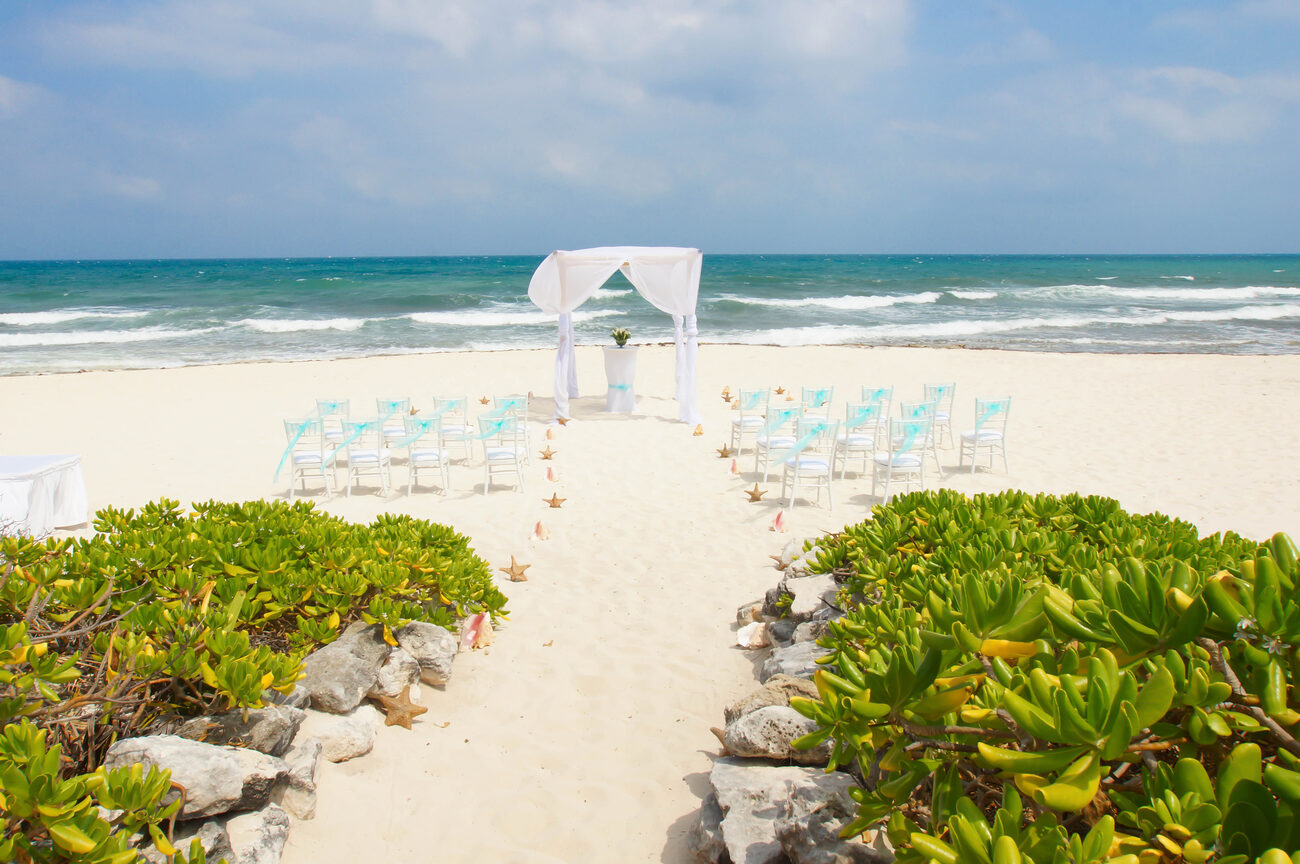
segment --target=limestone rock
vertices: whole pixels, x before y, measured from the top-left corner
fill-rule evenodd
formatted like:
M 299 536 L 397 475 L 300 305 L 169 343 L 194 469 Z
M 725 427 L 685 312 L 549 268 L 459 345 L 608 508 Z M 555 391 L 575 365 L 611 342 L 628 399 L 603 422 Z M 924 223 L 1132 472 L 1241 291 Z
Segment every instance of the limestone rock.
M 790 570 L 779 586 L 783 594 L 790 596 L 791 599 L 784 618 L 801 623 L 812 619 L 815 614 L 827 607 L 829 601 L 834 600 L 838 587 L 831 574 L 807 575 L 794 576 Z
M 205 853 L 205 859 L 210 862 L 235 861 L 228 836 L 224 826 L 224 819 L 215 819 L 206 821 L 177 822 L 172 837 L 173 846 L 188 857 L 193 840 L 197 837 Z M 160 853 L 148 839 L 147 835 L 138 851 L 149 864 L 172 864 L 171 858 Z
M 825 765 L 830 759 L 831 741 L 825 741 L 810 750 L 795 750 L 790 743 L 793 739 L 816 731 L 819 727 L 816 722 L 803 716 L 789 706 L 771 705 L 744 714 L 726 727 L 723 743 L 730 756 L 794 761 L 804 765 Z
M 784 864 L 786 854 L 776 836 L 776 815 L 784 814 L 796 819 L 811 812 L 827 800 L 841 796 L 853 804 L 847 793 L 856 785 L 850 776 L 842 772 L 825 773 L 822 769 L 791 766 L 772 766 L 725 758 L 715 763 L 709 777 L 722 815 L 720 826 L 723 842 L 732 864 Z
M 225 827 L 233 854 L 229 864 L 278 864 L 289 832 L 290 822 L 288 814 L 278 806 L 272 804 L 257 812 L 241 814 L 226 820 Z
M 171 780 L 185 789 L 185 800 L 178 818 L 185 819 L 215 815 L 234 810 L 259 809 L 268 803 L 277 785 L 286 781 L 288 770 L 284 760 L 252 750 L 208 744 L 173 735 L 121 739 L 111 746 L 103 764 L 109 769 L 137 764 L 171 770 Z M 176 792 L 171 792 L 167 800 L 175 800 Z
M 698 860 L 707 864 L 720 864 L 725 860 L 729 861 L 721 829 L 721 823 L 724 815 L 715 794 L 711 792 L 706 797 L 702 805 L 700 817 L 687 836 L 688 849 Z
M 452 665 L 458 650 L 458 642 L 455 636 L 444 628 L 425 622 L 411 622 L 394 633 L 400 646 L 416 660 L 420 668 L 421 680 L 432 685 L 443 685 L 451 678 Z
M 768 623 L 768 635 L 771 643 L 779 647 L 788 647 L 794 640 L 793 635 L 799 623 L 786 619 L 778 619 Z
M 736 614 L 736 619 L 737 627 L 743 627 L 749 624 L 763 619 L 763 601 L 754 601 L 743 605 L 738 608 Z
M 303 677 L 298 684 L 310 693 L 312 708 L 338 714 L 346 714 L 358 706 L 375 683 L 380 669 L 388 658 L 391 648 L 382 638 L 382 625 L 364 625 L 352 624 L 337 640 L 310 654 L 303 662 Z
M 818 667 L 815 661 L 820 657 L 828 655 L 830 651 L 811 642 L 796 642 L 785 648 L 777 648 L 764 663 L 759 674 L 760 681 L 765 683 L 776 674 L 785 674 L 793 677 L 810 678 Z
M 262 708 L 245 711 L 235 710 L 216 715 L 193 718 L 182 725 L 178 733 L 182 737 L 214 744 L 228 744 L 246 747 L 274 756 L 282 756 L 289 747 L 305 715 L 301 709 L 277 705 L 268 705 Z
M 421 668 L 416 659 L 403 649 L 399 647 L 392 650 L 384 666 L 380 669 L 375 683 L 367 695 L 373 698 L 381 696 L 397 697 L 405 687 L 411 687 L 414 694 L 419 692 L 418 684 L 421 678 Z
M 798 789 L 791 792 L 775 822 L 776 837 L 792 864 L 890 864 L 894 859 L 893 849 L 883 831 L 868 832 L 869 844 L 858 839 L 842 840 L 839 831 L 856 816 L 856 806 L 847 795 L 822 796 L 811 802 L 806 790 Z
M 773 705 L 788 706 L 791 697 L 796 696 L 813 699 L 818 699 L 818 691 L 810 679 L 797 678 L 782 674 L 777 674 L 768 679 L 762 688 L 737 701 L 724 709 L 724 716 L 727 724 L 731 724 L 736 719 L 757 709 Z
M 311 697 L 309 692 L 299 684 L 295 684 L 294 688 L 287 694 L 268 689 L 263 691 L 263 699 L 266 703 L 297 708 L 305 708 L 309 706 Z
M 284 757 L 288 768 L 287 782 L 280 790 L 275 802 L 294 817 L 303 820 L 314 819 L 317 800 L 317 780 L 323 755 L 323 743 L 319 737 L 309 737 L 292 748 Z
M 792 635 L 792 642 L 815 641 L 827 632 L 827 622 L 823 619 L 814 619 L 800 623 L 797 625 Z
M 296 748 L 312 737 L 318 737 L 322 745 L 322 757 L 328 761 L 338 763 L 366 754 L 372 749 L 382 717 L 377 709 L 368 704 L 357 707 L 347 714 L 337 715 L 310 710 L 294 742 Z

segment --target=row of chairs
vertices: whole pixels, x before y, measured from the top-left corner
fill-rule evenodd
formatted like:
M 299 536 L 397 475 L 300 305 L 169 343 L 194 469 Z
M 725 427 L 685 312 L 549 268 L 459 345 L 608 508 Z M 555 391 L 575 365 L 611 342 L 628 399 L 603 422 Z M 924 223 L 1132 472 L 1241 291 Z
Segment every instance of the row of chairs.
M 474 459 L 475 443 L 481 445 L 484 471 L 483 494 L 489 490 L 495 477 L 512 476 L 519 491 L 524 491 L 524 466 L 530 459 L 531 439 L 528 426 L 528 397 L 515 395 L 491 399 L 492 408 L 481 412 L 476 421 L 471 421 L 466 397 L 434 397 L 432 410 L 425 415 L 412 410 L 410 399 L 377 399 L 375 418 L 352 419 L 349 400 L 317 400 L 315 414 L 307 418 L 283 421 L 288 443 L 276 475 L 287 463 L 291 468 L 289 495 L 291 501 L 297 487 L 309 480 L 322 480 L 327 494 L 333 494 L 337 468 L 342 464 L 346 470 L 346 495 L 365 477 L 375 477 L 385 496 L 392 485 L 391 476 L 394 454 L 404 454 L 408 468 L 407 495 L 414 493 L 423 475 L 435 474 L 444 493 L 450 488 L 450 463 L 459 459 L 469 466 Z
M 969 455 L 972 475 L 981 456 L 1001 456 L 1007 470 L 1006 427 L 1011 398 L 975 399 L 975 427 L 954 439 L 952 422 L 955 384 L 931 384 L 924 387 L 922 401 L 898 403 L 898 417 L 890 417 L 894 393 L 893 387 L 862 387 L 859 400 L 846 404 L 843 421 L 831 419 L 834 388 L 803 388 L 797 400 L 790 393 L 784 401 L 768 389 L 741 390 L 736 400 L 737 416 L 731 420 L 730 446 L 739 452 L 748 436 L 753 439 L 754 471 L 768 480 L 774 458 L 782 463 L 782 500 L 794 505 L 794 495 L 800 486 L 815 487 L 819 504 L 823 487 L 833 508 L 831 481 L 837 467 L 842 480 L 853 462 L 861 460 L 860 474 L 872 470 L 873 496 L 883 481 L 885 502 L 889 500 L 895 483 L 925 487 L 926 462 L 932 457 L 937 471 L 942 469 L 937 448 L 959 443 L 959 467 Z

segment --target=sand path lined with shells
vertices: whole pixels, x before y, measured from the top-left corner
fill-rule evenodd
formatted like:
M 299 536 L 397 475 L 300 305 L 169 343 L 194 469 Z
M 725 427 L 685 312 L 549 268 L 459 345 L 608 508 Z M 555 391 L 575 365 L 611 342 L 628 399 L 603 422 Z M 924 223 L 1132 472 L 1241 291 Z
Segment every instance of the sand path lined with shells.
M 453 467 L 451 493 L 405 495 L 405 467 L 394 470 L 400 492 L 333 497 L 321 506 L 348 519 L 367 520 L 388 510 L 453 524 L 494 567 L 527 562 L 528 582 L 503 582 L 512 614 L 490 649 L 461 655 L 448 687 L 423 693 L 429 711 L 412 730 L 383 729 L 372 755 L 323 769 L 317 819 L 293 827 L 285 864 L 425 860 L 685 862 L 685 835 L 704 791 L 723 705 L 753 688 L 754 657 L 733 647 L 735 607 L 759 596 L 778 578 L 769 558 L 787 538 L 770 533 L 780 483 L 754 505 L 742 491 L 755 483 L 747 449 L 735 477 L 718 454 L 731 414 L 717 395 L 724 385 L 835 386 L 836 413 L 862 384 L 896 385 L 898 398 L 918 399 L 923 383 L 957 381 L 956 426 L 971 426 L 974 396 L 1012 395 L 1010 473 L 951 474 L 942 484 L 970 493 L 1004 488 L 1108 494 L 1135 512 L 1158 510 L 1193 521 L 1205 531 L 1230 529 L 1261 538 L 1281 529 L 1300 535 L 1300 455 L 1294 430 L 1300 398 L 1300 356 L 1074 355 L 952 350 L 704 346 L 699 353 L 699 391 L 706 435 L 674 422 L 672 347 L 641 348 L 637 416 L 605 416 L 600 349 L 578 348 L 583 397 L 573 402 L 574 421 L 546 439 L 552 352 L 527 351 L 0 378 L 0 451 L 12 453 L 81 453 L 92 507 L 138 505 L 164 495 L 184 501 L 282 496 L 271 475 L 284 441 L 280 420 L 308 413 L 316 397 L 350 398 L 354 416 L 371 415 L 375 397 L 411 396 L 419 408 L 433 395 L 535 392 L 533 442 L 559 451 L 552 462 L 533 458 L 523 495 L 503 487 L 481 496 L 481 467 Z M 835 485 L 835 510 L 799 505 L 788 536 L 805 536 L 865 518 L 872 503 L 870 479 L 851 477 Z M 551 531 L 547 541 L 530 539 L 538 519 Z M 568 500 L 556 511 L 542 501 L 554 493 Z M 957 451 L 940 451 L 951 472 Z

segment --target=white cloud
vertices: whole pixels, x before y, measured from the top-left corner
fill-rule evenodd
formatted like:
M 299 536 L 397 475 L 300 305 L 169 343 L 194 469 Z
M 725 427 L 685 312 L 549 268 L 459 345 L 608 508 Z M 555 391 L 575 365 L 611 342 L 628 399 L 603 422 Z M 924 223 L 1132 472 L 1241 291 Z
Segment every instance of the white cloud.
M 40 98 L 42 91 L 38 86 L 26 83 L 0 75 L 0 120 L 4 120 L 17 117 Z
M 101 171 L 96 176 L 97 184 L 101 190 L 113 196 L 129 200 L 138 201 L 156 200 L 162 196 L 162 184 L 154 178 Z

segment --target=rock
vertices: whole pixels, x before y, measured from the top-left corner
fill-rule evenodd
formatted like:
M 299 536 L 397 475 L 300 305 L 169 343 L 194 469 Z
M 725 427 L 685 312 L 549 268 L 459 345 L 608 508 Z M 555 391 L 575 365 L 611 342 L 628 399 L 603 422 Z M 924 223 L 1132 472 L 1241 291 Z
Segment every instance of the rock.
M 785 545 L 779 555 L 774 556 L 776 568 L 780 570 L 785 570 L 790 567 L 802 546 L 804 541 L 791 539 Z
M 807 621 L 833 601 L 839 588 L 831 574 L 809 575 L 795 576 L 792 567 L 779 586 L 783 594 L 789 595 L 791 599 L 784 617 L 800 623 Z
M 458 650 L 457 638 L 444 628 L 425 622 L 411 622 L 397 631 L 395 635 L 401 648 L 412 656 L 418 663 L 421 673 L 421 680 L 432 685 L 443 685 L 451 678 L 452 665 Z
M 806 789 L 792 790 L 775 821 L 775 834 L 791 864 L 890 864 L 894 859 L 893 849 L 883 831 L 868 832 L 871 842 L 866 844 L 857 839 L 842 840 L 839 831 L 856 816 L 857 807 L 847 795 L 823 797 L 811 802 Z
M 289 747 L 305 715 L 301 709 L 276 705 L 269 705 L 262 708 L 245 711 L 236 710 L 215 715 L 193 718 L 182 725 L 178 733 L 182 737 L 214 744 L 226 744 L 246 747 L 274 756 L 281 756 Z
M 842 772 L 825 773 L 822 769 L 791 766 L 772 766 L 725 758 L 716 761 L 709 777 L 722 815 L 720 825 L 723 841 L 732 864 L 775 864 L 786 861 L 786 854 L 776 836 L 776 815 L 785 814 L 796 819 L 810 813 L 828 799 L 841 796 L 852 806 L 848 791 L 856 785 L 850 776 Z
M 295 747 L 300 746 L 309 738 L 316 737 L 321 741 L 323 758 L 331 762 L 341 762 L 366 754 L 372 749 L 382 717 L 378 710 L 368 704 L 357 707 L 346 715 L 337 715 L 310 710 L 294 742 Z
M 224 826 L 233 852 L 228 864 L 278 864 L 289 832 L 290 822 L 288 814 L 278 806 L 272 804 L 260 811 L 238 815 L 227 820 Z
M 768 619 L 780 619 L 783 615 L 783 610 L 781 606 L 781 600 L 784 595 L 780 586 L 768 590 L 765 594 L 762 610 L 763 616 Z
M 284 757 L 288 768 L 287 782 L 280 790 L 274 802 L 298 819 L 307 820 L 314 818 L 317 799 L 317 780 L 323 755 L 323 743 L 319 737 L 309 737 L 290 750 Z
M 740 628 L 737 632 L 737 643 L 739 647 L 753 650 L 769 646 L 769 638 L 767 632 L 767 625 L 763 622 L 757 621 Z
M 727 724 L 748 713 L 767 706 L 789 706 L 791 696 L 798 696 L 813 699 L 819 698 L 816 687 L 810 679 L 797 678 L 782 674 L 776 674 L 767 680 L 763 687 L 725 708 L 724 715 Z
M 797 628 L 798 623 L 787 619 L 780 619 L 769 622 L 768 627 L 768 635 L 771 643 L 780 647 L 786 647 L 794 641 L 793 636 L 794 632 Z
M 830 651 L 811 642 L 796 642 L 785 648 L 777 648 L 764 663 L 759 674 L 760 681 L 765 683 L 776 674 L 785 674 L 793 677 L 810 678 L 819 666 L 814 662 L 820 657 L 828 655 Z
M 711 864 L 721 864 L 726 859 L 726 846 L 722 836 L 721 823 L 724 815 L 715 794 L 709 792 L 702 805 L 700 817 L 687 836 L 688 848 L 697 860 Z
M 349 626 L 337 640 L 310 654 L 303 662 L 303 677 L 298 684 L 310 694 L 312 708 L 338 714 L 346 714 L 358 706 L 375 683 L 379 671 L 388 657 L 392 648 L 382 638 L 382 625 L 353 624 Z
M 421 669 L 419 663 L 406 651 L 399 647 L 392 650 L 384 666 L 380 669 L 375 683 L 367 695 L 372 698 L 381 696 L 397 697 L 405 687 L 411 687 L 413 692 L 418 693 L 419 689 L 417 685 L 421 678 Z
M 791 745 L 791 740 L 818 730 L 820 725 L 787 706 L 771 705 L 746 713 L 727 725 L 723 741 L 727 754 L 738 757 L 774 759 L 805 765 L 825 765 L 829 761 L 832 745 L 828 740 L 809 750 L 796 750 Z
M 751 623 L 762 620 L 763 616 L 763 601 L 754 601 L 743 605 L 738 608 L 736 614 L 736 619 L 737 627 L 743 627 Z
M 205 853 L 205 859 L 210 862 L 219 862 L 223 860 L 234 863 L 235 859 L 224 824 L 224 819 L 216 819 L 208 821 L 177 822 L 171 839 L 175 848 L 188 857 L 193 840 L 197 837 Z M 171 864 L 172 859 L 163 855 L 146 839 L 139 851 L 148 864 Z
M 824 620 L 813 619 L 797 625 L 792 635 L 792 642 L 815 641 L 827 632 L 827 622 Z
M 287 781 L 288 768 L 284 760 L 253 750 L 209 744 L 172 735 L 122 739 L 111 746 L 103 764 L 109 769 L 138 764 L 171 770 L 171 780 L 185 789 L 185 800 L 178 818 L 185 819 L 215 815 L 234 810 L 260 809 L 268 803 L 277 785 Z M 166 801 L 174 800 L 179 793 L 172 791 Z
M 275 690 L 263 690 L 263 700 L 269 704 L 274 704 L 296 708 L 307 708 L 310 703 L 310 693 L 299 684 L 295 684 L 293 690 L 286 694 Z

